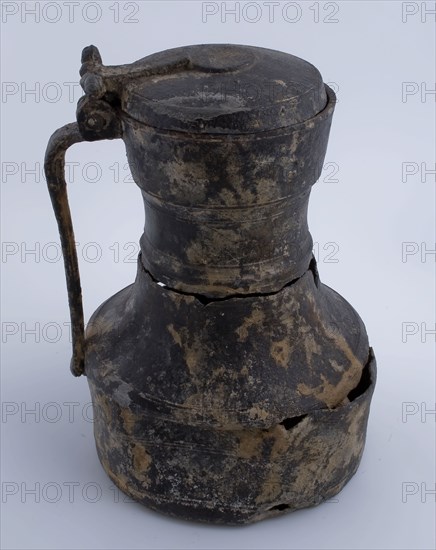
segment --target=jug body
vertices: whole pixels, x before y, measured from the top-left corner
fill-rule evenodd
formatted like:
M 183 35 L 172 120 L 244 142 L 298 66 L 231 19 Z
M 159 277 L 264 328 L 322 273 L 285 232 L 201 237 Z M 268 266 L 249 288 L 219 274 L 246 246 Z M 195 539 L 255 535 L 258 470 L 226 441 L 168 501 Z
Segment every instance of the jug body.
M 370 402 L 375 380 L 375 362 L 360 318 L 344 299 L 318 281 L 311 269 L 293 284 L 269 295 L 230 298 L 205 302 L 191 295 L 178 292 L 159 285 L 144 269 L 139 258 L 137 281 L 102 305 L 90 321 L 87 332 L 88 352 L 86 372 L 94 404 L 96 444 L 101 463 L 114 483 L 133 498 L 156 510 L 188 519 L 230 524 L 247 523 L 288 511 L 317 504 L 334 496 L 356 471 L 362 455 Z

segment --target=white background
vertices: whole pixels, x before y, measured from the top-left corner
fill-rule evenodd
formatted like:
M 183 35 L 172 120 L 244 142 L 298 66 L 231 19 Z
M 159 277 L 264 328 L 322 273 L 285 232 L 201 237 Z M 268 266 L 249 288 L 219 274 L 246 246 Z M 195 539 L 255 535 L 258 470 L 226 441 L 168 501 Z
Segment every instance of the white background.
M 236 9 L 240 22 L 218 2 L 153 1 L 121 2 L 107 1 L 70 7 L 64 2 L 3 2 L 2 45 L 2 435 L 1 457 L 2 491 L 1 547 L 10 549 L 233 548 L 276 549 L 427 549 L 435 547 L 434 484 L 435 415 L 427 412 L 435 408 L 434 352 L 434 304 L 434 253 L 434 210 L 435 176 L 424 171 L 434 169 L 434 92 L 434 17 L 434 2 L 297 2 L 273 6 L 271 2 L 227 3 L 227 9 Z M 43 177 L 25 171 L 41 168 L 48 138 L 55 129 L 73 120 L 80 89 L 67 83 L 78 83 L 81 48 L 92 43 L 99 47 L 105 64 L 124 64 L 167 48 L 196 43 L 239 43 L 287 51 L 313 63 L 338 94 L 324 172 L 312 193 L 309 218 L 322 280 L 351 302 L 365 322 L 378 362 L 379 375 L 371 412 L 365 453 L 359 471 L 333 502 L 245 527 L 218 527 L 174 520 L 124 500 L 101 469 L 94 447 L 87 378 L 74 379 L 69 372 L 70 350 L 67 301 L 62 261 L 59 255 L 57 228 Z M 79 253 L 86 318 L 106 298 L 134 280 L 136 248 L 142 230 L 143 214 L 139 190 L 129 180 L 122 141 L 79 144 L 70 150 L 66 160 L 77 163 L 69 191 Z M 36 7 L 36 16 L 25 11 Z

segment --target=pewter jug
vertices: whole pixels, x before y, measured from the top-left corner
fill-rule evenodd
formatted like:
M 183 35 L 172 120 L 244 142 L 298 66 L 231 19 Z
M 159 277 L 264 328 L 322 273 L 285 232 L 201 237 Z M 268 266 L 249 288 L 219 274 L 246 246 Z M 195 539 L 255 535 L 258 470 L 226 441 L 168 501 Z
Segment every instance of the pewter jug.
M 95 46 L 86 47 L 82 55 L 81 84 L 85 93 L 77 105 L 77 121 L 56 131 L 49 141 L 45 163 L 46 177 L 62 241 L 73 333 L 72 374 L 87 376 L 94 406 L 94 432 L 99 459 L 107 474 L 125 493 L 151 508 L 182 518 L 228 524 L 246 523 L 317 504 L 337 494 L 357 470 L 363 451 L 369 410 L 377 369 L 364 325 L 355 310 L 341 296 L 321 282 L 312 252 L 313 245 L 306 218 L 310 192 L 322 169 L 336 97 L 313 65 L 292 55 L 263 48 L 221 44 L 182 47 L 154 54 L 129 65 L 105 66 Z M 144 202 L 145 220 L 135 282 L 101 304 L 84 329 L 80 280 L 64 174 L 65 150 L 76 142 L 117 138 L 123 139 L 131 170 Z

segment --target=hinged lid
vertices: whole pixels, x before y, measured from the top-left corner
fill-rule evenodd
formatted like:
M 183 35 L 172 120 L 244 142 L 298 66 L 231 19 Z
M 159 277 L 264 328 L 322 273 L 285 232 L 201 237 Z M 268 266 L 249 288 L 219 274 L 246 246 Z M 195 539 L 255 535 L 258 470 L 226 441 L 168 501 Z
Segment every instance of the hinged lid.
M 319 71 L 311 64 L 297 57 L 278 51 L 257 47 L 223 44 L 208 44 L 176 48 L 153 54 L 129 65 L 103 67 L 97 48 L 92 46 L 84 50 L 81 82 L 86 94 L 118 103 L 124 113 L 140 122 L 162 129 L 204 133 L 251 133 L 276 129 L 296 124 L 308 120 L 323 110 L 327 102 L 326 90 Z

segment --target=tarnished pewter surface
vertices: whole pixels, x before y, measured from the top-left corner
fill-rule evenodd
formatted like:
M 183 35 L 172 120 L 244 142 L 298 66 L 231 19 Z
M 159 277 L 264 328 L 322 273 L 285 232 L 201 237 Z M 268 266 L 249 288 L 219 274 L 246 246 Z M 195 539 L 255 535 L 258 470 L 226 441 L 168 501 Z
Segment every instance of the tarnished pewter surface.
M 136 282 L 105 302 L 94 315 L 88 326 L 86 371 L 94 403 L 96 445 L 103 467 L 117 485 L 134 498 L 155 509 L 190 519 L 228 523 L 247 523 L 283 512 L 317 504 L 335 495 L 356 471 L 363 449 L 370 401 L 375 381 L 375 361 L 359 316 L 343 298 L 318 281 L 311 270 L 294 283 L 271 295 L 255 297 L 239 297 L 205 303 L 196 298 L 158 285 L 139 263 Z

